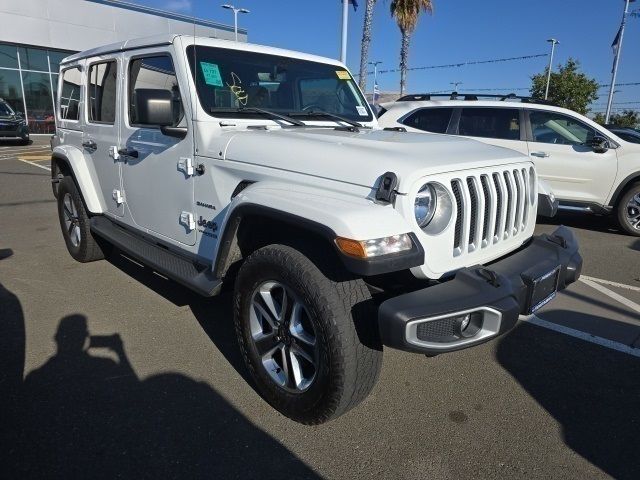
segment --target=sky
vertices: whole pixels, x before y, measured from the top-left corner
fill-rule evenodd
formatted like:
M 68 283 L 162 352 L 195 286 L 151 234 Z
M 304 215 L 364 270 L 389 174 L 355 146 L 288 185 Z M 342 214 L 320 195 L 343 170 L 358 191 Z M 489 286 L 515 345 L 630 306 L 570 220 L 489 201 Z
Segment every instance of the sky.
M 409 67 L 420 67 L 550 53 L 550 44 L 545 41 L 553 37 L 560 41 L 554 56 L 554 69 L 571 57 L 579 61 L 584 72 L 603 84 L 610 84 L 613 59 L 611 44 L 619 27 L 624 6 L 624 0 L 488 0 L 481 2 L 474 0 L 434 0 L 434 15 L 422 15 L 411 40 Z M 239 15 L 239 27 L 247 29 L 250 42 L 290 49 L 336 58 L 340 56 L 341 0 L 232 0 L 236 6 L 250 9 L 250 14 Z M 549 60 L 547 56 L 526 60 L 410 71 L 408 75 L 408 93 L 451 91 L 451 82 L 461 82 L 458 91 L 492 88 L 500 89 L 498 93 L 527 94 L 531 76 L 544 70 Z M 390 0 L 377 0 L 369 60 L 382 61 L 380 69 L 397 69 L 399 62 L 400 33 L 389 13 Z M 224 1 L 208 0 L 127 0 L 131 2 L 228 24 L 233 24 L 233 13 L 220 7 Z M 616 84 L 640 82 L 640 15 L 628 18 Z M 354 74 L 358 74 L 365 0 L 358 0 L 359 9 L 349 11 L 347 64 Z M 640 110 L 640 85 L 617 87 L 614 109 L 632 108 Z M 399 91 L 399 73 L 381 73 L 377 78 L 382 92 Z M 600 97 L 592 106 L 593 112 L 605 110 L 608 88 L 599 90 Z M 640 10 L 640 0 L 631 3 L 631 10 Z M 373 82 L 370 75 L 367 91 L 371 91 Z

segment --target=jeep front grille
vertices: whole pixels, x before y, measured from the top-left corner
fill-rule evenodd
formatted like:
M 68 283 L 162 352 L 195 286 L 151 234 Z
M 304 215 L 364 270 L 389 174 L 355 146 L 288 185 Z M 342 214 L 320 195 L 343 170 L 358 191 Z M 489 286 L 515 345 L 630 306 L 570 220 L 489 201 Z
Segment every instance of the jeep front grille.
M 525 231 L 529 220 L 536 217 L 531 211 L 530 172 L 526 167 L 495 172 L 484 173 L 453 179 L 451 185 L 455 204 L 457 208 L 453 249 L 454 257 L 479 250 L 484 249 L 518 235 Z

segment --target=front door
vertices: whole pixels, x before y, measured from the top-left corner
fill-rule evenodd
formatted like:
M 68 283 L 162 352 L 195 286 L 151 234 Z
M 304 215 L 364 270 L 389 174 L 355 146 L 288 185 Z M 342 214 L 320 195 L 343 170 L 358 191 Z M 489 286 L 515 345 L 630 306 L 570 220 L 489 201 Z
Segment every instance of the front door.
M 135 225 L 171 240 L 187 245 L 194 245 L 196 241 L 196 220 L 194 212 L 193 159 L 193 129 L 189 128 L 185 138 L 170 137 L 162 133 L 159 125 L 154 125 L 152 115 L 145 114 L 152 105 L 144 104 L 145 100 L 161 91 L 166 96 L 169 91 L 174 113 L 174 126 L 187 127 L 187 119 L 171 55 L 166 51 L 155 49 L 128 58 L 128 66 L 125 81 L 126 89 L 122 106 L 123 118 L 121 124 L 122 176 L 127 208 Z
M 120 86 L 118 86 L 120 59 L 116 56 L 95 58 L 88 60 L 85 124 L 82 136 L 82 148 L 88 164 L 93 164 L 98 177 L 102 194 L 107 207 L 107 213 L 118 216 L 124 216 L 124 202 L 122 191 L 119 162 L 114 157 L 114 151 L 118 146 L 120 117 L 117 111 L 117 100 Z
M 529 144 L 529 152 L 536 165 L 539 176 L 548 181 L 557 197 L 562 200 L 604 204 L 613 186 L 617 172 L 617 152 L 612 148 L 603 153 L 597 153 L 587 144 L 597 133 L 595 129 L 571 116 L 551 111 L 541 110 L 528 110 L 531 129 L 531 140 Z

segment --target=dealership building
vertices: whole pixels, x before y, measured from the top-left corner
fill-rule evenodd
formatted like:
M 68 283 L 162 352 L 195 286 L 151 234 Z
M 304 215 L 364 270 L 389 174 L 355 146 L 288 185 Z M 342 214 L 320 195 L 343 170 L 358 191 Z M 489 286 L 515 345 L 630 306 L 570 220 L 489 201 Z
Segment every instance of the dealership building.
M 69 54 L 103 45 L 133 38 L 165 33 L 187 34 L 226 39 L 234 39 L 234 27 L 118 0 L 10 0 L 0 2 L 0 96 L 16 111 L 21 112 L 27 120 L 32 134 L 42 134 L 53 133 L 55 127 L 54 110 L 60 61 Z M 247 30 L 238 29 L 238 41 L 247 41 Z

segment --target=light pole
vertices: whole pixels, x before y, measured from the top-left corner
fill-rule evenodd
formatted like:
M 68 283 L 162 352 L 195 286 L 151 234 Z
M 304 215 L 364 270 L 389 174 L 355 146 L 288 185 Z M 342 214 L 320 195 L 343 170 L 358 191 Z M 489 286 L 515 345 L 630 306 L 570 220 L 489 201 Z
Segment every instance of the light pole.
M 560 42 L 553 38 L 546 40 L 551 43 L 551 51 L 548 69 L 546 86 L 544 99 L 546 100 L 548 99 L 548 95 L 550 83 L 551 73 L 553 65 L 553 60 L 555 48 L 556 45 Z
M 376 61 L 374 62 L 368 62 L 368 65 L 373 65 L 374 69 L 374 82 L 373 93 L 372 97 L 373 105 L 376 106 L 376 91 L 378 87 L 377 82 L 377 66 L 382 63 L 384 62 L 380 61 Z
M 221 8 L 233 10 L 234 14 L 234 26 L 235 40 L 237 43 L 238 39 L 238 13 L 243 13 L 247 14 L 251 12 L 250 11 L 244 8 L 237 8 L 233 5 L 228 4 L 224 4 Z
M 348 16 L 349 0 L 342 0 L 342 25 L 341 48 L 341 55 L 340 59 L 343 64 L 346 64 L 347 48 L 347 43 L 348 21 Z
M 625 0 L 625 6 L 622 18 L 621 25 L 612 45 L 614 49 L 615 53 L 612 76 L 605 117 L 605 124 L 609 123 L 615 87 L 618 66 L 621 52 L 625 26 L 630 2 L 636 0 Z
M 454 86 L 453 92 L 457 92 L 458 88 L 458 85 L 464 84 L 463 83 L 462 81 L 458 81 L 456 82 L 450 82 L 450 84 Z

